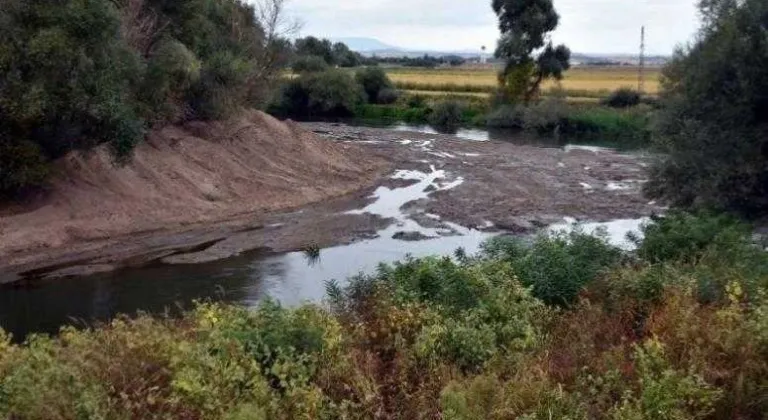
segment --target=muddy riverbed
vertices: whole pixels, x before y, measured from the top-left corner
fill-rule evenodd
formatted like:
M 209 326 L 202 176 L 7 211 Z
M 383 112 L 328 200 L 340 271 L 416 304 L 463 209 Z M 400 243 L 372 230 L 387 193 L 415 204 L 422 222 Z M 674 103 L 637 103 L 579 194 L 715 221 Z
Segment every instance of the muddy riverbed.
M 304 127 L 332 142 L 354 143 L 390 163 L 391 171 L 374 186 L 343 197 L 281 213 L 237 216 L 214 226 L 196 226 L 84 244 L 40 255 L 30 254 L 25 263 L 0 268 L 1 278 L 8 284 L 0 290 L 0 326 L 20 335 L 36 331 L 50 332 L 72 319 L 105 320 L 117 313 L 133 313 L 138 310 L 161 311 L 177 304 L 186 307 L 192 300 L 211 298 L 251 305 L 268 296 L 290 305 L 309 300 L 316 301 L 324 296 L 324 282 L 374 270 L 379 262 L 393 262 L 407 256 L 450 255 L 460 247 L 473 254 L 487 238 L 500 234 L 529 234 L 550 226 L 565 227 L 576 221 L 589 223 L 586 228 L 593 229 L 606 222 L 615 244 L 625 246 L 624 232 L 636 229 L 642 218 L 664 210 L 640 194 L 649 157 L 638 154 L 623 154 L 604 149 L 584 147 L 557 148 L 515 144 L 531 140 L 511 138 L 507 141 L 480 141 L 439 134 L 387 129 L 353 127 L 328 123 L 304 123 Z M 319 259 L 308 259 L 303 248 L 321 248 Z

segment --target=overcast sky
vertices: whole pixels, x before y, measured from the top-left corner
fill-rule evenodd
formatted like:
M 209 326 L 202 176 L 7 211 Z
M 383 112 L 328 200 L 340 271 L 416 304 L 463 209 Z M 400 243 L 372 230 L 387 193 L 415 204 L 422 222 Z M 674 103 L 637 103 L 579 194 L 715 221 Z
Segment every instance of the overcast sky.
M 498 36 L 496 17 L 490 7 L 491 0 L 289 0 L 289 12 L 303 22 L 302 35 L 313 35 L 321 37 L 371 37 L 392 45 L 410 49 L 449 50 L 478 49 L 482 45 L 487 45 L 491 51 L 495 47 Z M 554 36 L 555 41 L 565 43 L 575 52 L 594 53 L 634 53 L 638 51 L 640 26 L 646 25 L 649 54 L 669 54 L 677 44 L 689 41 L 699 25 L 694 0 L 554 0 L 555 7 L 561 16 L 561 24 Z

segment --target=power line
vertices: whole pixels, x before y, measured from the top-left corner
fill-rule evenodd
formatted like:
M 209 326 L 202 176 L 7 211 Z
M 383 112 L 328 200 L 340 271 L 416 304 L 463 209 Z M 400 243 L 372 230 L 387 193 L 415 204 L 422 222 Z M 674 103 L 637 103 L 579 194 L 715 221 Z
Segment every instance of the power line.
M 638 91 L 641 95 L 644 94 L 645 84 L 645 51 L 646 47 L 645 36 L 645 28 L 646 27 L 642 26 L 641 31 L 641 40 L 639 60 L 638 86 Z

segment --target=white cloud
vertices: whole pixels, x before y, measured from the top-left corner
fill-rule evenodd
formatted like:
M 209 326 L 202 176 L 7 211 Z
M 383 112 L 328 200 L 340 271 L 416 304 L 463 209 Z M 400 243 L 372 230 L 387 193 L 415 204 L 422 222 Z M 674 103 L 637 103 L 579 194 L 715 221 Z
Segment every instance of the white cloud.
M 314 35 L 322 37 L 372 37 L 386 43 L 412 49 L 458 50 L 477 49 L 482 45 L 495 46 L 498 34 L 496 17 L 490 7 L 490 1 L 444 0 L 289 0 L 289 12 L 305 23 L 301 35 Z M 579 52 L 606 53 L 610 52 L 633 53 L 638 50 L 640 26 L 646 25 L 648 50 L 652 54 L 668 54 L 678 45 L 691 39 L 698 25 L 695 0 L 554 0 L 556 8 L 561 16 L 561 24 L 554 36 L 555 41 L 565 43 L 573 50 Z

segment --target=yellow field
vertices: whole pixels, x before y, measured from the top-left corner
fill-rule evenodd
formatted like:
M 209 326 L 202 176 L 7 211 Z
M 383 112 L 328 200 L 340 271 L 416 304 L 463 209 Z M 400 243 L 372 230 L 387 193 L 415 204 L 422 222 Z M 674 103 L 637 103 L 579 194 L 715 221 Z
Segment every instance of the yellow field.
M 454 96 L 458 97 L 479 98 L 487 99 L 491 97 L 491 93 L 477 92 L 446 91 L 427 90 L 405 90 L 404 92 L 413 95 L 417 95 L 431 97 L 447 97 Z M 589 97 L 569 96 L 565 99 L 570 103 L 598 103 L 601 99 L 598 97 Z
M 396 84 L 407 84 L 409 90 L 428 90 L 473 91 L 494 88 L 497 84 L 497 71 L 492 69 L 416 69 L 395 68 L 387 70 L 389 76 Z M 577 67 L 566 72 L 565 77 L 561 83 L 563 88 L 569 91 L 582 91 L 586 93 L 592 92 L 601 96 L 620 87 L 628 87 L 637 88 L 638 72 L 637 67 L 621 67 L 595 68 Z M 653 95 L 658 94 L 660 69 L 646 69 L 645 93 Z M 548 89 L 557 85 L 555 81 L 547 81 L 541 88 Z M 446 89 L 446 85 L 456 85 L 456 89 Z M 579 96 L 593 96 L 587 94 Z

